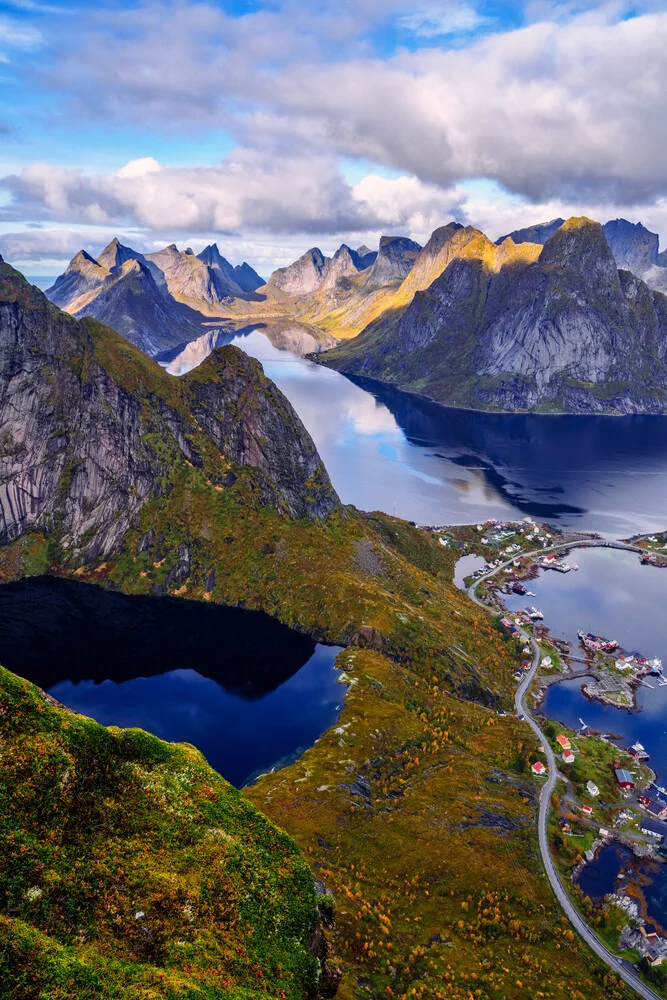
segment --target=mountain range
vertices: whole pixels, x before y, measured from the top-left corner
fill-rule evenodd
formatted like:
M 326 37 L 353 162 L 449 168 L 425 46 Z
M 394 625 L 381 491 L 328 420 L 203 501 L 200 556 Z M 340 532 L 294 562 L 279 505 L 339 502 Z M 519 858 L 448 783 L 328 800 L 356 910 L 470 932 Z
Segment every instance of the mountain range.
M 287 328 L 292 342 L 319 352 L 317 360 L 347 373 L 384 380 L 450 405 L 496 410 L 617 413 L 662 412 L 667 404 L 664 347 L 664 301 L 659 292 L 667 291 L 667 251 L 660 252 L 658 236 L 639 223 L 616 219 L 601 226 L 589 220 L 556 219 L 512 232 L 493 243 L 480 230 L 453 222 L 436 230 L 424 247 L 404 236 L 382 236 L 377 250 L 343 244 L 330 257 L 314 246 L 290 265 L 275 270 L 266 283 L 246 263 L 233 267 L 213 243 L 198 255 L 172 245 L 146 256 L 114 240 L 95 258 L 81 250 L 47 293 L 50 300 L 76 317 L 91 316 L 116 330 L 153 356 L 199 339 L 231 334 L 235 329 L 261 326 L 277 345 L 284 345 Z
M 122 244 L 115 237 L 96 259 L 83 250 L 77 253 L 66 270 L 45 293 L 52 302 L 72 315 L 79 317 L 89 316 L 109 325 L 150 355 L 203 335 L 207 316 L 214 314 L 217 305 L 231 298 L 250 296 L 265 283 L 247 263 L 234 267 L 221 255 L 216 244 L 209 246 L 197 257 L 190 248 L 180 252 L 174 243 L 160 251 L 146 255 Z
M 425 395 L 447 405 L 502 411 L 594 413 L 663 413 L 667 408 L 667 297 L 647 284 L 654 272 L 667 275 L 658 258 L 658 243 L 646 229 L 619 220 L 604 227 L 586 218 L 572 218 L 517 232 L 493 244 L 481 231 L 452 224 L 435 233 L 386 310 L 353 339 L 320 356 L 318 360 L 348 374 L 376 378 Z

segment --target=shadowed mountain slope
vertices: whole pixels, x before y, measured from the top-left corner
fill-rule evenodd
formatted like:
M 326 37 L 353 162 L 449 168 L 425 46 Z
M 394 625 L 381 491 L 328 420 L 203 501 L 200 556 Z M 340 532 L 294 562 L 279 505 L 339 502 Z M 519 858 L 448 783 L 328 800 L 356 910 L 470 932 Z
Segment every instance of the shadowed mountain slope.
M 499 248 L 480 234 L 468 239 L 429 287 L 416 293 L 409 305 L 384 314 L 354 340 L 322 355 L 321 361 L 348 373 L 377 377 L 451 405 L 500 410 L 541 410 L 549 412 L 663 412 L 667 403 L 667 299 L 627 271 L 619 271 L 601 226 L 586 219 L 569 219 L 542 247 L 505 241 Z M 449 241 L 466 239 L 458 229 Z

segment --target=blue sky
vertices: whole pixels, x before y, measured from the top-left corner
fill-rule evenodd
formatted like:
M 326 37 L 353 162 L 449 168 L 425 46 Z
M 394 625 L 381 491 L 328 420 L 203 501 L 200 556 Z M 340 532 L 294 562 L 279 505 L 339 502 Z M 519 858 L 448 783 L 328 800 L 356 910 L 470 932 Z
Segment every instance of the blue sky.
M 667 77 L 667 15 L 664 2 L 591 4 L 534 0 L 524 3 L 421 0 L 284 0 L 222 3 L 199 0 L 114 0 L 93 5 L 77 0 L 0 0 L 0 253 L 32 273 L 56 273 L 81 245 L 95 253 L 116 233 L 149 251 L 169 241 L 198 248 L 215 238 L 233 260 L 246 258 L 265 273 L 316 243 L 328 252 L 342 241 L 375 243 L 382 232 L 403 232 L 423 241 L 434 227 L 455 218 L 480 227 L 492 236 L 557 215 L 588 214 L 602 220 L 623 215 L 667 235 L 667 114 L 663 82 Z

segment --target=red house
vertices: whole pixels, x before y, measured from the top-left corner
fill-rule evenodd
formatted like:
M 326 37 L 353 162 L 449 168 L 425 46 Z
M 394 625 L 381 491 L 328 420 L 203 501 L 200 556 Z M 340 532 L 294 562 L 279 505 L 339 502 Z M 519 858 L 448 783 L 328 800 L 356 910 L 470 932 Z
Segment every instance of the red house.
M 618 768 L 615 771 L 615 775 L 619 788 L 632 790 L 635 786 L 633 776 L 626 769 Z

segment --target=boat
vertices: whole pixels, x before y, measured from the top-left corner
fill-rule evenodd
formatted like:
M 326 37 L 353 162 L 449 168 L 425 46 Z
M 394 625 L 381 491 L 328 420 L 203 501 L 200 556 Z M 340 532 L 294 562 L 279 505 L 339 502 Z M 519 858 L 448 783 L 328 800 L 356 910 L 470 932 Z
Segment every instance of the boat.
M 542 620 L 544 617 L 543 613 L 534 607 L 526 607 L 525 611 L 528 616 L 532 620 Z
M 638 761 L 649 760 L 650 756 L 641 743 L 637 742 L 628 748 L 628 753 Z
M 595 651 L 611 652 L 619 646 L 617 640 L 610 640 L 600 636 L 590 633 L 585 633 L 579 629 L 578 636 L 584 646 L 591 651 Z

